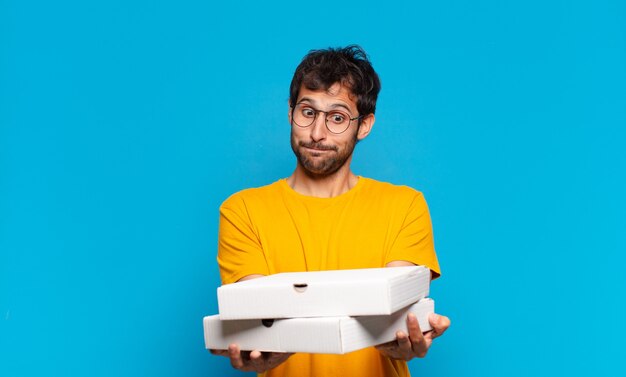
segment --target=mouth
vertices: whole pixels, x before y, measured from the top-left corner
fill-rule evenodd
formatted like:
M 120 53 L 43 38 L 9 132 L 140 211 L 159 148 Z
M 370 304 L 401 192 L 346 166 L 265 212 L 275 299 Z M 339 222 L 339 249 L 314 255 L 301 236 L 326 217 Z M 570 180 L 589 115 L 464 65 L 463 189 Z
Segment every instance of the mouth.
M 323 149 L 307 147 L 303 147 L 307 150 L 313 153 L 321 153 L 328 152 L 331 150 L 327 149 Z
M 302 143 L 301 141 L 300 146 L 312 152 L 313 153 L 321 153 L 333 151 L 336 151 L 336 147 L 333 146 L 319 145 L 308 143 Z

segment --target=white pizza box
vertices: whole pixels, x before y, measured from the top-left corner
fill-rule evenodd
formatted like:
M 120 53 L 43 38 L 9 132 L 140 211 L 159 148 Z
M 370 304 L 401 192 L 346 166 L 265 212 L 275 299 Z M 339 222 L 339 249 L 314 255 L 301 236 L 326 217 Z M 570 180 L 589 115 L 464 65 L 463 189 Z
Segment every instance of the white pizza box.
M 237 344 L 241 350 L 257 350 L 261 351 L 342 354 L 395 340 L 397 331 L 407 332 L 406 317 L 409 312 L 416 314 L 422 332 L 431 330 L 427 315 L 434 312 L 434 301 L 428 297 L 390 315 L 351 317 L 347 316 L 333 317 L 294 318 L 270 320 L 253 319 L 243 320 L 221 320 L 219 315 L 208 316 L 203 318 L 205 343 L 206 349 L 227 349 L 230 344 Z
M 337 316 L 357 316 L 390 314 L 427 296 L 429 292 L 430 270 L 422 266 L 407 266 L 363 269 L 281 273 L 221 286 L 217 290 L 219 315 L 222 320 L 245 319 L 265 319 Z

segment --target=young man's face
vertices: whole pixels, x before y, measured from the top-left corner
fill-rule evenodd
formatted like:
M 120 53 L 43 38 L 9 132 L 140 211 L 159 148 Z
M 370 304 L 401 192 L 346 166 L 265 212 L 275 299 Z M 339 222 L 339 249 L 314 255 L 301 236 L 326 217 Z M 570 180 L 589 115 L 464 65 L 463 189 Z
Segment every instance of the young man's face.
M 294 112 L 289 111 L 289 120 L 291 124 L 291 145 L 300 165 L 309 173 L 316 176 L 327 176 L 332 174 L 348 163 L 348 167 L 357 140 L 363 139 L 369 132 L 373 119 L 373 114 L 360 120 L 364 123 L 359 128 L 357 120 L 353 120 L 345 131 L 339 134 L 333 133 L 328 129 L 325 122 L 326 114 L 322 112 L 318 113 L 313 123 L 307 127 L 301 127 L 295 124 L 292 117 Z M 299 105 L 306 108 L 311 114 L 318 110 L 326 112 L 337 111 L 343 113 L 351 118 L 355 118 L 362 115 L 357 112 L 356 99 L 351 93 L 349 89 L 336 82 L 326 91 L 313 91 L 302 86 L 296 103 L 291 105 Z

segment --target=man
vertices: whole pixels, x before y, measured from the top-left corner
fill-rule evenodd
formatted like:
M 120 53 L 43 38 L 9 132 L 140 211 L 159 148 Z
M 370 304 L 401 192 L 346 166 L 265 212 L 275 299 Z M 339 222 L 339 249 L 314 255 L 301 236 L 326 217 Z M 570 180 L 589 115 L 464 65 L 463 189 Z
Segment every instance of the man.
M 350 168 L 354 146 L 370 134 L 375 121 L 375 108 L 380 82 L 364 51 L 358 45 L 344 48 L 311 51 L 297 68 L 291 83 L 288 118 L 291 125 L 291 146 L 297 158 L 296 168 L 291 176 L 264 187 L 240 191 L 229 198 L 221 205 L 218 256 L 222 283 L 226 284 L 282 272 L 366 268 L 389 266 L 422 265 L 429 267 L 434 279 L 440 272 L 434 249 L 429 212 L 422 194 L 408 187 L 396 186 L 355 175 Z M 235 343 L 225 350 L 211 352 L 229 357 L 234 368 L 246 371 L 255 371 L 267 376 L 409 376 L 406 360 L 425 355 L 433 340 L 447 329 L 450 323 L 445 316 L 433 315 L 429 318 L 433 330 L 422 335 L 416 317 L 411 314 L 407 315 L 408 333 L 398 332 L 396 341 L 343 355 L 289 354 L 253 351 L 241 352 Z

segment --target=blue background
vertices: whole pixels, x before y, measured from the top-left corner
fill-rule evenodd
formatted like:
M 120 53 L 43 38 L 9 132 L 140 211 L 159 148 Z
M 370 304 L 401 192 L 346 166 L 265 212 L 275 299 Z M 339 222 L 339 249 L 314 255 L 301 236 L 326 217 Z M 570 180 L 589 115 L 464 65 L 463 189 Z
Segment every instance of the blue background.
M 359 43 L 367 50 L 383 82 L 373 133 L 357 147 L 353 166 L 355 173 L 423 190 L 429 203 L 443 275 L 431 288 L 440 312 L 451 317 L 453 325 L 445 336 L 437 340 L 427 358 L 409 363 L 414 376 L 625 376 L 623 364 L 626 230 L 626 4 L 622 1 L 547 1 L 327 2 L 303 3 L 235 2 L 230 5 L 196 1 L 70 1 L 44 2 L 0 0 L 0 376 L 237 376 L 225 359 L 208 354 L 203 347 L 201 317 L 217 312 L 215 291 L 220 283 L 215 259 L 219 204 L 233 192 L 288 176 L 296 166 L 288 142 L 287 104 L 289 79 L 308 49 Z

